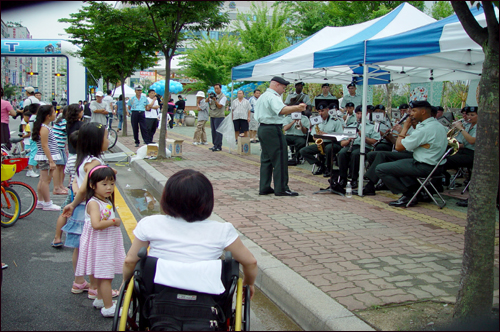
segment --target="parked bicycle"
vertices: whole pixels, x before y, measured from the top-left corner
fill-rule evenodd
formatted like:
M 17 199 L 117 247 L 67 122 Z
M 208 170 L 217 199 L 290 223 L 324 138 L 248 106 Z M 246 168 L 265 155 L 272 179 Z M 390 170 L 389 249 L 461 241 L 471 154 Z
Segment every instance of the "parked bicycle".
M 31 214 L 35 210 L 37 202 L 37 195 L 35 190 L 29 185 L 23 182 L 19 181 L 11 180 L 13 174 L 5 180 L 3 174 L 1 183 L 3 187 L 9 188 L 14 190 L 18 195 L 22 203 L 19 218 L 23 218 Z M 9 154 L 2 148 L 2 167 L 15 165 L 15 173 L 19 173 L 27 167 L 29 158 L 10 158 Z
M 13 226 L 18 219 L 20 214 L 21 208 L 21 201 L 17 193 L 11 188 L 4 186 L 3 183 L 11 178 L 15 174 L 16 170 L 16 165 L 6 165 L 2 164 L 1 167 L 1 202 L 0 225 L 3 227 L 9 227 Z
M 116 144 L 118 138 L 118 134 L 115 130 L 111 128 L 110 121 L 111 118 L 112 120 L 112 117 L 108 117 L 107 119 L 108 129 L 108 138 L 109 142 L 108 149 L 109 149 L 113 148 Z

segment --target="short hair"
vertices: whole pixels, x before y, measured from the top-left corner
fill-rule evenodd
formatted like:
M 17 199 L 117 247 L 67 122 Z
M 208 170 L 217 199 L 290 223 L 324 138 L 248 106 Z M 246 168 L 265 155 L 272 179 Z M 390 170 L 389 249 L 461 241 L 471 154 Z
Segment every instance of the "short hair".
M 37 92 L 34 92 L 34 94 L 41 94 L 39 95 L 43 94 L 39 91 L 35 91 Z
M 182 98 L 182 95 L 178 95 L 178 98 Z
M 217 86 L 219 86 L 221 89 L 222 87 L 221 83 L 216 83 L 215 82 L 214 87 Z
M 182 218 L 188 222 L 202 221 L 208 218 L 212 213 L 214 205 L 214 197 L 213 188 L 207 177 L 200 172 L 190 169 L 185 169 L 176 173 L 169 178 L 164 188 L 160 204 L 163 212 L 170 216 Z
M 153 89 L 149 89 L 148 92 L 148 94 L 152 91 L 156 93 L 157 92 Z M 121 96 L 121 95 L 120 94 L 120 96 Z
M 110 95 L 112 92 L 112 90 L 107 90 L 107 94 Z
M 31 117 L 32 113 L 28 110 L 30 109 L 25 108 L 25 110 L 23 112 L 23 116 L 27 116 Z
M 259 89 L 255 89 L 254 91 L 254 95 L 257 91 L 260 92 L 262 91 Z

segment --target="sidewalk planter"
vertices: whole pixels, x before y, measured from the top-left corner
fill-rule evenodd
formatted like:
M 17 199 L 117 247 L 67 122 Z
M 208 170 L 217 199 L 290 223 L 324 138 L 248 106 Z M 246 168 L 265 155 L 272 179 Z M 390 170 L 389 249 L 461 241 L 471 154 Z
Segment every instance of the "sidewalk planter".
M 186 126 L 194 126 L 195 122 L 195 117 L 191 115 L 186 115 L 184 118 Z
M 250 138 L 248 137 L 238 137 L 238 153 L 241 155 L 249 155 L 251 154 L 250 145 Z
M 181 157 L 182 155 L 182 146 L 183 140 L 180 140 L 166 139 L 166 145 L 167 149 L 171 151 L 171 156 L 174 157 L 174 156 Z

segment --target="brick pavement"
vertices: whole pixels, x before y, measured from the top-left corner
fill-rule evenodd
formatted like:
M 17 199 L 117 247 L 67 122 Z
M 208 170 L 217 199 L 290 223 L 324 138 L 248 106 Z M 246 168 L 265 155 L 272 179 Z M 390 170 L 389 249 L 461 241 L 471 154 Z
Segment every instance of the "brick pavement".
M 329 194 L 312 195 L 318 188 L 327 186 L 326 179 L 311 174 L 309 164 L 289 168 L 289 187 L 301 195 L 294 197 L 258 196 L 259 170 L 259 144 L 252 144 L 252 155 L 244 156 L 229 153 L 228 147 L 223 147 L 222 153 L 209 151 L 207 146 L 192 146 L 193 127 L 176 127 L 168 132 L 168 138 L 184 139 L 182 161 L 169 160 L 165 162 L 147 161 L 167 178 L 181 169 L 192 168 L 204 173 L 212 182 L 215 195 L 214 213 L 235 226 L 240 232 L 327 294 L 350 310 L 357 310 L 390 303 L 427 300 L 454 302 L 458 289 L 464 241 L 463 236 L 466 219 L 466 209 L 456 207 L 453 200 L 442 211 L 431 203 L 420 203 L 415 207 L 407 209 L 389 207 L 386 203 L 398 196 L 383 191 L 375 196 L 346 198 Z M 495 259 L 495 288 L 494 301 L 497 306 L 499 301 L 498 282 L 499 262 L 498 239 L 498 214 L 497 216 Z M 119 137 L 119 141 L 131 150 L 136 152 L 129 125 L 129 137 Z M 456 188 L 450 195 L 464 199 L 468 194 L 460 195 L 461 188 Z M 208 142 L 211 138 L 207 127 Z M 154 140 L 158 140 L 159 130 Z

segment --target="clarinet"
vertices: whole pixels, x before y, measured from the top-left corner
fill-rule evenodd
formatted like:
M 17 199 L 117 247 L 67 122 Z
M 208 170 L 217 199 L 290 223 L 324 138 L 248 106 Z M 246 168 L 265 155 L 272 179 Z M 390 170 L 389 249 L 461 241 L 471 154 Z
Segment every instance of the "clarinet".
M 352 140 L 351 141 L 349 147 L 347 151 L 347 153 L 351 153 L 352 152 L 353 144 L 355 139 L 354 139 Z M 361 122 L 359 121 L 356 128 L 356 135 L 357 133 Z
M 375 147 L 380 143 L 390 134 L 391 134 L 391 131 L 389 131 L 383 135 L 378 141 L 373 144 L 373 147 Z M 402 123 L 409 117 L 409 114 L 405 114 L 396 125 L 400 125 Z

